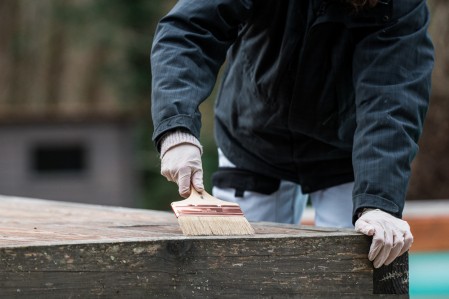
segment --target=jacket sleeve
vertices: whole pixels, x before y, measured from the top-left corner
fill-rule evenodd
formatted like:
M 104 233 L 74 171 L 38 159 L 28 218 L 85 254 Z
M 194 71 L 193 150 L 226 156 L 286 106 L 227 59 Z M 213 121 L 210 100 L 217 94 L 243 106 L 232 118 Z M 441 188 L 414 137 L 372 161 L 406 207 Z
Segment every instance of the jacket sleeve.
M 392 18 L 384 17 L 389 22 L 386 26 L 360 39 L 356 47 L 353 59 L 353 75 L 356 97 L 356 114 L 357 128 L 354 136 L 353 153 L 353 164 L 355 176 L 355 183 L 353 195 L 354 204 L 353 223 L 357 218 L 357 213 L 363 208 L 379 208 L 401 218 L 411 170 L 411 163 L 418 150 L 417 142 L 422 130 L 424 118 L 428 107 L 431 73 L 433 66 L 433 47 L 427 33 L 429 21 L 429 13 L 424 0 L 383 1 L 387 3 L 392 2 Z
M 206 1 L 190 0 L 180 0 L 166 16 L 159 22 L 153 43 L 151 55 L 152 87 L 152 116 L 154 127 L 153 140 L 157 145 L 162 135 L 166 132 L 176 128 L 186 130 L 199 139 L 201 123 L 201 116 L 198 107 L 210 94 L 216 81 L 217 74 L 226 57 L 226 52 L 237 36 L 239 26 L 249 16 L 251 8 L 251 0 L 210 0 Z

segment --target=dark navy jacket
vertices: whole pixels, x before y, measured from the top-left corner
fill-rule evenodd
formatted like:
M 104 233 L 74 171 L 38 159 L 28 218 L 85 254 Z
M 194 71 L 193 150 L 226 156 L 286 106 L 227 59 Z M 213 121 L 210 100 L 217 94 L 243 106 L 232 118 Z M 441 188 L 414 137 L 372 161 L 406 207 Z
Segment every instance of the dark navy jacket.
M 337 0 L 207 0 L 180 0 L 166 17 L 160 21 L 152 49 L 152 73 L 153 79 L 152 114 L 155 129 L 153 139 L 157 144 L 163 134 L 176 128 L 183 128 L 199 138 L 201 123 L 198 107 L 210 94 L 221 66 L 227 61 L 215 111 L 217 143 L 227 157 L 238 167 L 273 177 L 298 182 L 306 193 L 354 180 L 354 214 L 363 207 L 379 208 L 401 218 L 410 174 L 410 165 L 418 149 L 417 143 L 421 132 L 429 98 L 431 72 L 433 65 L 433 48 L 427 33 L 429 13 L 424 0 L 381 0 L 377 6 L 356 13 Z

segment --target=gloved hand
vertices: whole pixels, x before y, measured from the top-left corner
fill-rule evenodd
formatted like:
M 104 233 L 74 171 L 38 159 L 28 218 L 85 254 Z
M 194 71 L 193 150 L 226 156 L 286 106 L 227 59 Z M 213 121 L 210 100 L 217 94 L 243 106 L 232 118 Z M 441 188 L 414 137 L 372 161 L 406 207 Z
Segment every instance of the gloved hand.
M 188 197 L 192 186 L 200 193 L 204 190 L 203 179 L 203 174 L 201 156 L 201 152 L 199 142 L 195 139 L 198 145 L 195 145 L 191 143 L 182 143 L 184 140 L 181 135 L 187 136 L 189 138 L 195 138 L 191 135 L 186 133 L 177 134 L 179 133 L 174 133 L 176 136 L 175 140 L 169 136 L 164 142 L 171 144 L 169 148 L 163 151 L 161 161 L 161 173 L 168 181 L 172 181 L 178 184 L 178 188 L 179 194 L 183 197 Z M 163 143 L 162 148 L 165 147 Z M 177 144 L 176 142 L 182 142 Z
M 396 258 L 401 255 L 409 249 L 413 242 L 413 237 L 411 233 L 410 228 L 407 222 L 378 209 L 366 209 L 355 223 L 355 230 L 369 236 L 373 236 L 372 242 L 368 256 L 369 260 L 373 262 L 374 267 L 378 268 L 385 264 L 388 265 Z

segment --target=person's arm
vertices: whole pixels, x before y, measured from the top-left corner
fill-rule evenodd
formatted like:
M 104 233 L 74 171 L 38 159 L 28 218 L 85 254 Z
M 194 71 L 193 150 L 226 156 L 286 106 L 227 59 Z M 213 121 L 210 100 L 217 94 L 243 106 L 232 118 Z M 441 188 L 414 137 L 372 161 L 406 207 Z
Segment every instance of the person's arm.
M 163 134 L 175 128 L 183 128 L 199 139 L 201 123 L 200 114 L 198 107 L 210 94 L 215 84 L 217 74 L 226 57 L 226 52 L 237 36 L 238 32 L 238 27 L 248 16 L 250 12 L 250 1 L 238 0 L 210 0 L 206 1 L 186 0 L 180 0 L 168 14 L 159 22 L 153 44 L 151 55 L 152 85 L 152 115 L 154 126 L 153 141 L 158 142 Z
M 354 53 L 353 70 L 356 99 L 356 113 L 357 127 L 354 138 L 353 151 L 353 163 L 355 176 L 353 221 L 358 231 L 374 236 L 369 258 L 374 261 L 377 268 L 386 262 L 390 263 L 396 256 L 405 252 L 397 246 L 411 245 L 410 228 L 401 220 L 411 169 L 411 163 L 418 150 L 417 143 L 423 127 L 424 117 L 428 107 L 431 73 L 433 66 L 433 46 L 427 34 L 429 19 L 429 13 L 424 0 L 391 1 L 393 5 L 392 16 L 385 27 L 361 39 L 358 44 Z M 357 222 L 358 217 L 365 208 L 380 209 L 376 211 L 367 210 Z
M 179 185 L 179 177 L 168 175 L 178 173 L 182 167 L 184 174 L 190 169 L 192 173 L 184 175 L 183 185 L 179 186 L 180 194 L 186 197 L 190 192 L 190 183 L 193 173 L 197 173 L 196 178 L 191 184 L 200 192 L 202 188 L 202 173 L 198 172 L 198 162 L 194 168 L 190 163 L 193 157 L 198 161 L 201 117 L 198 107 L 210 94 L 215 84 L 217 74 L 225 59 L 227 50 L 237 37 L 239 25 L 243 23 L 249 15 L 251 10 L 251 0 L 210 0 L 206 1 L 188 0 L 179 0 L 172 10 L 159 22 L 153 43 L 151 55 L 152 87 L 152 117 L 154 128 L 153 139 L 159 151 L 161 147 L 161 139 L 170 142 L 170 146 L 165 146 L 169 149 L 162 155 L 162 174 Z M 183 150 L 176 149 L 175 140 L 184 146 Z M 187 155 L 182 158 L 178 155 Z M 199 165 L 201 169 L 201 160 Z

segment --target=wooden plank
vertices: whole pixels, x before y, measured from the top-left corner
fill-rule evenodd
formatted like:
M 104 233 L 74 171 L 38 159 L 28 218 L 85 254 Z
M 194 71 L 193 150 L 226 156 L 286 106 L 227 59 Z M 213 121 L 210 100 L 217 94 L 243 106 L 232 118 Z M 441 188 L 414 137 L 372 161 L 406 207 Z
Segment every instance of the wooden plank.
M 411 251 L 415 252 L 438 251 L 449 251 L 449 238 L 444 236 L 449 236 L 449 200 L 445 199 L 441 200 L 423 200 L 419 201 L 415 200 L 406 202 L 404 213 L 404 219 L 408 221 L 414 238 L 413 246 L 411 247 Z
M 414 241 L 411 250 L 414 252 L 443 251 L 449 251 L 449 215 L 446 216 L 424 217 L 408 217 L 404 219 L 408 221 L 411 228 L 412 233 L 414 237 Z
M 448 198 L 443 200 L 411 200 L 406 202 L 403 214 L 403 219 L 407 221 L 411 227 L 411 231 L 414 237 L 414 241 L 410 251 L 415 252 L 442 251 L 449 251 L 449 238 L 445 238 L 440 236 L 449 236 L 449 202 Z M 306 225 L 313 225 L 314 223 L 315 212 L 313 208 L 307 206 L 302 218 L 301 224 Z
M 150 298 L 168 297 L 181 298 L 305 298 L 336 297 L 340 298 L 371 297 L 378 293 L 384 294 L 397 293 L 408 298 L 408 263 L 406 254 L 390 266 L 375 271 L 367 258 L 370 239 L 351 230 L 343 229 L 319 229 L 314 227 L 283 225 L 268 223 L 254 223 L 256 235 L 241 237 L 183 237 L 173 213 L 5 197 L 0 197 L 0 298 L 35 298 L 41 296 L 46 298 L 77 297 L 85 298 L 96 297 L 106 298 L 117 297 Z

